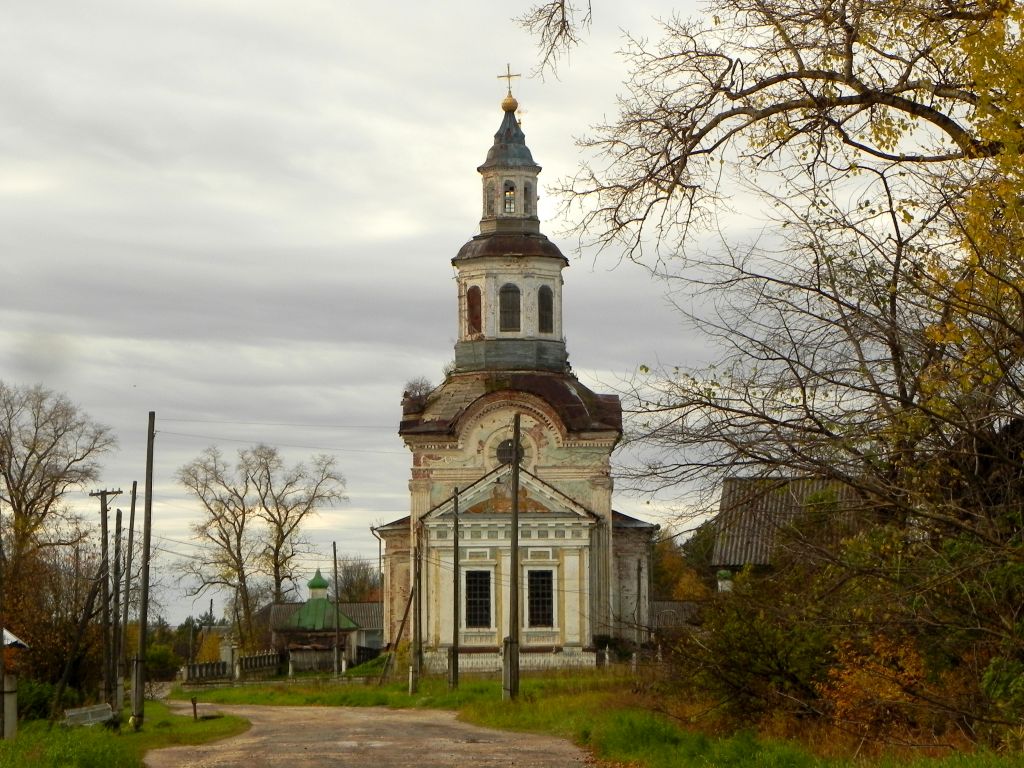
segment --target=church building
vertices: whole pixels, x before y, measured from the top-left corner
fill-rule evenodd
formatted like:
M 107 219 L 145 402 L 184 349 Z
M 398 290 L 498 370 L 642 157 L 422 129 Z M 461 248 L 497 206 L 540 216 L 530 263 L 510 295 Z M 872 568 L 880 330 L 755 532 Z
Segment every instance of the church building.
M 612 510 L 611 454 L 622 434 L 621 407 L 617 395 L 594 393 L 573 376 L 563 334 L 563 270 L 569 262 L 541 231 L 537 210 L 539 172 L 516 117 L 518 105 L 510 90 L 502 103 L 503 118 L 482 166 L 481 230 L 451 260 L 456 271 L 458 336 L 453 367 L 442 384 L 429 392 L 406 392 L 399 432 L 412 455 L 410 516 L 375 529 L 385 544 L 385 641 L 392 645 L 413 639 L 416 621 L 426 670 L 442 671 L 455 639 L 462 669 L 499 670 L 503 638 L 509 634 L 510 570 L 515 415 L 520 421 L 518 517 L 520 664 L 522 668 L 594 665 L 596 651 L 612 637 L 641 642 L 648 623 L 650 548 L 657 527 Z M 458 552 L 452 545 L 458 520 Z

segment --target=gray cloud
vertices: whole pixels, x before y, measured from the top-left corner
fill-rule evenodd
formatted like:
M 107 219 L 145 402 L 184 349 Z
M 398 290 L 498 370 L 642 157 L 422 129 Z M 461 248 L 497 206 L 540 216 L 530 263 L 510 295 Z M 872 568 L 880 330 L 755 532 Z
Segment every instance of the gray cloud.
M 121 448 L 105 462 L 104 485 L 128 487 L 144 477 L 146 412 L 157 411 L 154 526 L 165 550 L 186 554 L 197 511 L 175 483 L 175 470 L 212 443 L 229 452 L 261 440 L 280 446 L 292 462 L 321 451 L 335 455 L 349 482 L 349 503 L 325 513 L 312 532 L 323 553 L 335 537 L 342 552 L 375 558 L 377 545 L 367 526 L 407 514 L 408 455 L 397 436 L 402 384 L 420 374 L 437 382 L 455 344 L 455 292 L 450 259 L 475 232 L 479 215 L 479 165 L 497 127 L 505 61 L 527 74 L 535 55 L 532 40 L 507 19 L 513 9 L 463 2 L 366 4 L 250 2 L 152 3 L 40 0 L 5 9 L 0 32 L 0 286 L 0 377 L 13 383 L 41 382 L 65 393 L 118 433 Z M 585 379 L 604 382 L 655 358 L 687 361 L 701 352 L 682 340 L 676 317 L 643 271 L 626 264 L 613 272 L 584 258 L 566 270 L 565 327 L 572 363 Z M 602 7 L 603 21 L 560 79 L 517 81 L 527 137 L 549 183 L 572 172 L 578 159 L 572 138 L 614 108 L 620 23 L 638 24 L 671 5 Z M 180 619 L 192 606 L 169 586 L 163 600 L 172 619 Z M 94 520 L 93 502 L 84 493 L 75 506 Z

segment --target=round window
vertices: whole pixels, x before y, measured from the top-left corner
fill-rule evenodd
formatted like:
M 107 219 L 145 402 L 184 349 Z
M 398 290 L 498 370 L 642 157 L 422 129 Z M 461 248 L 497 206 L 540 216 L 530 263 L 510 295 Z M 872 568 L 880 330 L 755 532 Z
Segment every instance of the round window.
M 510 464 L 513 462 L 514 453 L 513 440 L 507 439 L 499 444 L 497 448 L 497 460 L 501 465 Z M 522 444 L 519 445 L 519 461 L 522 461 L 524 454 Z

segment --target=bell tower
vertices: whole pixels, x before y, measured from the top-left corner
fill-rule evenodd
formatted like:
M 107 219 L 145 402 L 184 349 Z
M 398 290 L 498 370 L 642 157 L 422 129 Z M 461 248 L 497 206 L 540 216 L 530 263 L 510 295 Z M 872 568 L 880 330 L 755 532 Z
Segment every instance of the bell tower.
M 542 234 L 537 213 L 539 165 L 534 161 L 515 113 L 519 104 L 509 91 L 500 105 L 504 115 L 485 160 L 477 169 L 482 178 L 482 211 L 479 234 L 461 248 L 451 262 L 458 272 L 459 330 L 455 353 L 455 371 L 506 370 L 568 371 L 567 354 L 562 329 L 562 270 L 568 263 L 557 247 Z
M 475 665 L 501 667 L 500 647 L 509 626 L 512 432 L 515 421 L 520 422 L 520 517 L 522 573 L 520 605 L 523 648 L 559 650 L 557 665 L 592 664 L 594 637 L 618 631 L 617 616 L 640 616 L 633 603 L 622 604 L 618 595 L 636 591 L 637 550 L 626 548 L 623 563 L 615 564 L 615 532 L 623 517 L 612 510 L 611 454 L 622 435 L 621 405 L 616 395 L 593 392 L 571 373 L 563 333 L 563 271 L 569 261 L 541 231 L 537 207 L 539 166 L 534 160 L 516 116 L 518 105 L 510 90 L 501 102 L 501 122 L 479 170 L 482 192 L 479 231 L 450 261 L 456 271 L 458 328 L 454 365 L 431 392 L 406 392 L 398 431 L 411 453 L 409 516 L 377 529 L 386 545 L 387 638 L 396 639 L 407 604 L 422 618 L 428 665 L 443 666 L 445 648 L 457 636 L 464 647 L 473 646 Z M 452 522 L 457 513 L 464 529 L 456 561 Z M 418 562 L 421 570 L 420 601 L 411 598 Z M 454 574 L 459 572 L 461 603 L 454 609 Z

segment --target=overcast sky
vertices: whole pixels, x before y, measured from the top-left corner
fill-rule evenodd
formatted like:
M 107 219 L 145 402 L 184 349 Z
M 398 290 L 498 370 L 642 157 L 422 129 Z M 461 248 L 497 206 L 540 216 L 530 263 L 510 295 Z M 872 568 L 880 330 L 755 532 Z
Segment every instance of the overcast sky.
M 334 455 L 347 479 L 348 502 L 320 514 L 308 529 L 320 552 L 306 566 L 328 568 L 332 539 L 342 556 L 377 557 L 377 544 L 368 527 L 408 514 L 409 455 L 397 435 L 403 384 L 417 375 L 439 383 L 456 338 L 456 291 L 450 259 L 477 230 L 480 214 L 479 166 L 500 122 L 506 62 L 525 76 L 514 83 L 528 144 L 543 169 L 541 187 L 573 172 L 579 159 L 572 139 L 613 113 L 625 66 L 617 56 L 623 28 L 644 34 L 678 3 L 598 1 L 591 35 L 554 78 L 527 78 L 536 61 L 535 42 L 511 20 L 519 4 L 453 0 L 368 2 L 184 0 L 35 0 L 8 4 L 0 12 L 0 232 L 0 378 L 11 384 L 42 383 L 65 394 L 118 434 L 120 449 L 105 459 L 102 486 L 127 492 L 113 503 L 125 509 L 132 480 L 144 481 L 146 416 L 155 410 L 154 543 L 161 554 L 164 613 L 174 623 L 207 605 L 184 594 L 173 578 L 175 561 L 195 550 L 189 528 L 199 513 L 174 480 L 176 470 L 212 444 L 229 453 L 261 441 L 280 447 L 291 463 L 318 452 Z M 663 299 L 663 290 L 639 268 L 606 254 L 576 253 L 552 198 L 541 200 L 542 228 L 572 260 L 565 276 L 564 328 L 573 369 L 590 386 L 605 392 L 644 362 L 688 363 L 701 355 Z M 620 493 L 615 508 L 664 523 L 656 506 Z M 71 502 L 98 521 L 98 502 L 83 493 Z

